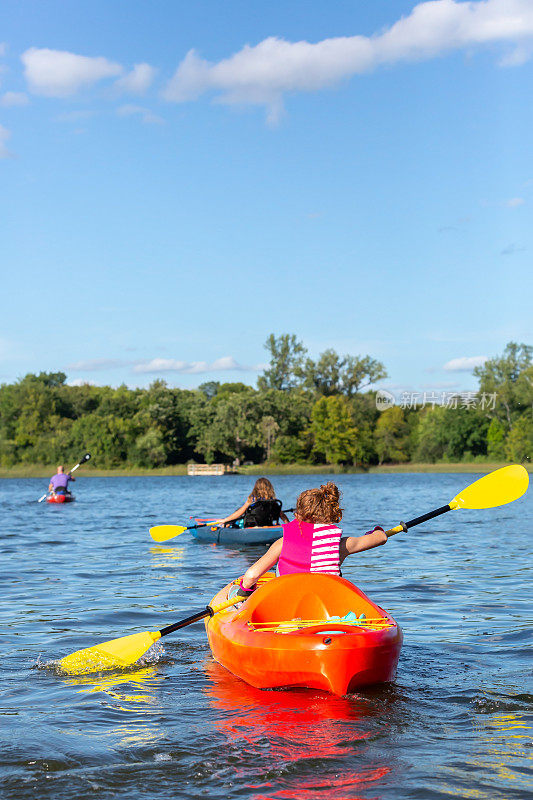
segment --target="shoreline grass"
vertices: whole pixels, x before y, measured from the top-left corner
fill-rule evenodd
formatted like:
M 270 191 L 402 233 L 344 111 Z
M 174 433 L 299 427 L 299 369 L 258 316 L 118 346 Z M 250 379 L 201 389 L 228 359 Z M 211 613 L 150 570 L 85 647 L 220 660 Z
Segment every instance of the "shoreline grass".
M 487 462 L 420 463 L 386 464 L 367 468 L 357 467 L 342 468 L 330 465 L 288 464 L 281 465 L 265 464 L 240 466 L 237 474 L 248 475 L 337 474 L 370 474 L 433 473 L 487 473 L 507 465 L 508 462 Z M 79 474 L 84 477 L 126 477 L 187 476 L 187 465 L 182 464 L 158 468 L 151 468 L 130 467 L 110 469 L 101 469 L 85 466 Z M 41 478 L 48 478 L 56 472 L 56 465 L 28 464 L 20 464 L 10 467 L 0 467 L 0 479 Z M 531 465 L 525 465 L 527 470 L 531 472 Z

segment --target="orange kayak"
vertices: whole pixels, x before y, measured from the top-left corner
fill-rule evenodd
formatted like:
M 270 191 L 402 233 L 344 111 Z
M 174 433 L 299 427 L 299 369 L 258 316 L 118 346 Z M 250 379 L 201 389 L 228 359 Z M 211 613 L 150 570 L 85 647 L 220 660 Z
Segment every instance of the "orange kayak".
M 259 688 L 304 687 L 319 689 L 341 696 L 363 686 L 394 680 L 402 642 L 402 631 L 390 615 L 374 603 L 360 590 L 345 579 L 318 573 L 292 574 L 276 578 L 270 572 L 260 580 L 258 588 L 245 602 L 215 614 L 205 622 L 207 634 L 213 657 L 229 671 L 252 686 Z M 236 591 L 233 583 L 223 588 L 210 603 L 212 607 L 231 599 L 230 592 Z

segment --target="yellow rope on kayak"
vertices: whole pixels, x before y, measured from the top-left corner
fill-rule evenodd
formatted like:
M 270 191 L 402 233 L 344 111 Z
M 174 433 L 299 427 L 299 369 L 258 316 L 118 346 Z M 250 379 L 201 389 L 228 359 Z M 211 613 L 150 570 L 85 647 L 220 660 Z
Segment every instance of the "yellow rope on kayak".
M 307 627 L 315 627 L 319 625 L 330 628 L 336 625 L 349 625 L 355 628 L 363 627 L 368 629 L 379 630 L 395 626 L 389 619 L 381 618 L 370 618 L 362 620 L 346 621 L 330 619 L 288 620 L 273 622 L 248 622 L 248 627 L 259 632 L 272 632 L 287 633 Z

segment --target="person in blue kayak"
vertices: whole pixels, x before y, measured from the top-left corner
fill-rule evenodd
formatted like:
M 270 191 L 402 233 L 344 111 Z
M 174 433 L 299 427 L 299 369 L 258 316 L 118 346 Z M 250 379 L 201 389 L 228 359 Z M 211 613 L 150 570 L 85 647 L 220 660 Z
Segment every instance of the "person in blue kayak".
M 65 494 L 69 495 L 68 485 L 69 481 L 75 481 L 70 472 L 65 474 L 62 464 L 57 467 L 57 472 L 50 480 L 48 491 L 54 495 L 59 494 Z
M 278 500 L 271 482 L 266 477 L 257 478 L 251 493 L 242 506 L 226 517 L 215 520 L 217 525 L 227 525 L 242 520 L 242 527 L 267 527 L 278 523 L 280 518 L 283 522 L 288 522 L 286 515 L 281 511 L 282 503 Z

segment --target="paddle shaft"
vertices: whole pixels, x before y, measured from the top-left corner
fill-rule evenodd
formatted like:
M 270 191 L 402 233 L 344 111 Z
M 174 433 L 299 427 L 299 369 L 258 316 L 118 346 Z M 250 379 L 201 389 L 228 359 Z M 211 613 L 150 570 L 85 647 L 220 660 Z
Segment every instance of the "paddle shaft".
M 242 598 L 236 596 L 214 608 L 208 604 L 205 609 L 184 619 L 164 628 L 159 631 L 160 636 L 162 637 L 182 628 L 201 620 L 206 617 L 211 617 L 218 612 L 235 605 L 237 603 L 242 601 Z
M 392 536 L 403 531 L 404 533 L 410 528 L 448 512 L 453 509 L 450 504 L 445 504 L 447 505 L 438 508 L 432 511 L 412 519 L 405 523 L 401 523 L 397 526 L 385 532 L 388 537 Z
M 159 631 L 160 635 L 165 636 L 173 632 L 203 619 L 208 616 L 213 616 L 214 612 L 210 606 L 206 606 L 206 608 L 202 611 L 192 615 L 182 620 L 171 625 L 167 626 Z

